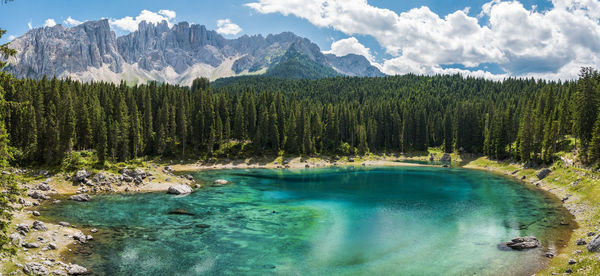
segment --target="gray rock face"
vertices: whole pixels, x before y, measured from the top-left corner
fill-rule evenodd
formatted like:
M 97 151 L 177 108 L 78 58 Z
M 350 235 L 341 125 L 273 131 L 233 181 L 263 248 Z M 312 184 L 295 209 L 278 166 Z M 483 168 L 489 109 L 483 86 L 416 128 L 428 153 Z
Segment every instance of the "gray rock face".
M 226 39 L 214 31 L 207 30 L 205 26 L 182 22 L 169 27 L 166 21 L 156 24 L 141 22 L 137 31 L 117 38 L 110 28 L 107 19 L 95 21 L 89 21 L 71 28 L 66 28 L 61 25 L 34 29 L 10 43 L 10 47 L 17 50 L 17 55 L 11 59 L 7 71 L 18 77 L 25 77 L 39 79 L 45 76 L 70 77 L 86 81 L 102 81 L 118 82 L 122 80 L 143 80 L 151 76 L 154 80 L 187 85 L 196 77 L 210 77 L 216 68 L 224 65 L 234 73 L 225 73 L 219 77 L 226 77 L 259 71 L 270 67 L 291 47 L 307 55 L 311 60 L 334 69 L 342 74 L 353 76 L 382 76 L 384 75 L 363 56 L 351 55 L 340 57 L 333 55 L 324 55 L 316 44 L 307 39 L 288 32 L 264 37 L 260 35 L 249 36 L 245 35 L 235 39 Z M 171 69 L 178 74 L 175 78 L 167 74 L 166 69 Z
M 175 185 L 168 188 L 168 193 L 171 194 L 179 195 L 184 194 L 188 194 L 192 192 L 193 191 L 192 188 L 186 185 Z
M 368 60 L 364 56 L 352 54 L 349 54 L 345 56 L 339 57 L 332 54 L 327 54 L 326 57 L 329 64 L 337 71 L 345 75 L 352 76 L 380 77 L 385 76 L 380 70 L 370 64 Z
M 524 236 L 526 237 L 521 237 L 515 238 L 505 244 L 507 246 L 515 250 L 522 250 L 535 248 L 540 246 L 541 245 L 539 241 L 536 237 L 530 236 Z
M 116 49 L 116 36 L 111 30 L 107 19 L 96 21 L 89 21 L 72 28 L 66 28 L 61 25 L 33 29 L 11 43 L 11 47 L 18 50 L 16 58 L 18 65 L 12 64 L 6 69 L 17 76 L 39 79 L 45 75 L 50 77 L 54 75 L 60 76 L 66 73 L 87 71 L 89 67 L 99 68 L 106 64 L 113 72 L 120 73 L 123 60 Z
M 593 252 L 599 252 L 600 250 L 600 234 L 598 234 L 588 243 L 587 247 L 588 251 Z
M 537 176 L 539 180 L 541 180 L 548 176 L 552 171 L 550 169 L 546 168 L 540 170 L 536 173 L 536 177 Z
M 43 265 L 39 263 L 35 262 L 29 262 L 31 263 L 26 263 L 23 268 L 23 272 L 27 273 L 25 274 L 40 275 L 48 275 L 48 269 Z

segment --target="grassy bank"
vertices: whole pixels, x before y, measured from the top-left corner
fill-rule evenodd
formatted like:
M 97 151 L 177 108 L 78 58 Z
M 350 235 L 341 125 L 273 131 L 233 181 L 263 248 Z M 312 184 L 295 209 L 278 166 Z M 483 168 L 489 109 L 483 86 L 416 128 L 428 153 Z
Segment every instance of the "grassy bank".
M 537 178 L 536 173 L 541 167 L 524 169 L 522 165 L 503 161 L 492 161 L 483 156 L 465 163 L 464 168 L 481 169 L 512 176 L 517 179 L 521 180 L 528 185 L 534 185 L 538 188 L 548 191 L 563 201 L 563 205 L 574 215 L 579 228 L 575 229 L 567 246 L 556 256 L 552 259 L 549 266 L 538 274 L 543 275 L 553 275 L 565 273 L 569 269 L 576 275 L 600 275 L 600 253 L 591 253 L 583 246 L 576 245 L 577 239 L 583 239 L 589 242 L 593 237 L 587 237 L 590 232 L 598 233 L 600 229 L 599 221 L 600 217 L 600 173 L 589 170 L 564 165 L 562 161 L 558 161 L 548 167 L 553 171 L 541 181 Z M 569 265 L 569 260 L 575 260 L 575 264 Z

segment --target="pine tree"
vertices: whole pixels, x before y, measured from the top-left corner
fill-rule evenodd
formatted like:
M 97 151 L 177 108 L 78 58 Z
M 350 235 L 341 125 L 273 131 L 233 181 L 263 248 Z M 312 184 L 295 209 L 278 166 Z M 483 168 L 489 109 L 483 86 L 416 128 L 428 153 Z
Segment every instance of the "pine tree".
M 600 161 L 600 111 L 598 114 L 598 118 L 596 119 L 592 135 L 592 139 L 589 147 L 588 154 L 588 162 L 590 163 L 594 163 Z
M 572 106 L 574 111 L 574 125 L 576 134 L 581 141 L 582 148 L 581 152 L 585 162 L 587 155 L 587 148 L 592 138 L 592 134 L 598 111 L 598 72 L 590 68 L 582 68 L 581 70 L 574 101 Z

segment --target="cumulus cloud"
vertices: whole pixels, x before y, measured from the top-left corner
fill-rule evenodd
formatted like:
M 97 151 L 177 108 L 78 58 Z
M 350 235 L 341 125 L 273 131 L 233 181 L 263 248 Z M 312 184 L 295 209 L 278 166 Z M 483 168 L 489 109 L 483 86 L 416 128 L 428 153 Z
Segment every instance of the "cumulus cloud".
M 32 21 L 31 20 L 30 20 L 27 25 L 29 27 L 27 28 L 31 30 L 32 28 L 33 30 Z
M 46 20 L 44 24 L 44 27 L 54 27 L 56 24 L 55 20 L 51 18 L 50 18 Z
M 331 50 L 323 52 L 329 54 L 333 54 L 337 56 L 344 56 L 350 54 L 362 55 L 363 56 L 372 63 L 376 62 L 374 58 L 370 53 L 370 49 L 361 44 L 354 36 L 349 38 L 343 39 L 333 42 L 331 46 Z
M 11 41 L 17 38 L 13 35 L 10 35 L 8 38 L 9 41 Z
M 83 22 L 72 18 L 70 15 L 66 20 L 63 21 L 63 23 L 67 26 L 76 26 L 82 24 Z
M 109 22 L 113 28 L 117 28 L 121 30 L 126 31 L 133 32 L 137 30 L 139 23 L 145 21 L 154 24 L 161 23 L 162 21 L 166 21 L 169 27 L 172 27 L 176 16 L 176 12 L 168 10 L 159 10 L 158 12 L 154 12 L 146 10 L 142 10 L 138 16 L 134 17 L 128 16 L 118 19 L 109 19 Z
M 529 76 L 568 79 L 577 77 L 578 66 L 600 66 L 599 56 L 600 52 L 600 2 L 593 0 L 553 0 L 553 8 L 538 12 L 535 7 L 527 9 L 518 1 L 493 0 L 483 5 L 481 14 L 474 16 L 469 15 L 469 7 L 443 16 L 438 15 L 425 6 L 400 13 L 370 5 L 366 0 L 258 0 L 245 5 L 260 13 L 278 13 L 302 18 L 319 27 L 332 28 L 348 35 L 367 35 L 373 37 L 391 58 L 383 62 L 383 72 L 390 74 L 412 73 L 432 74 L 448 72 L 470 72 L 488 77 L 488 72 L 476 70 L 442 69 L 442 65 L 460 64 L 467 68 L 475 68 L 485 63 L 498 64 L 509 76 Z
M 236 24 L 231 22 L 230 19 L 219 19 L 221 20 L 217 20 L 217 33 L 227 35 L 235 35 L 241 32 L 242 31 L 241 27 Z

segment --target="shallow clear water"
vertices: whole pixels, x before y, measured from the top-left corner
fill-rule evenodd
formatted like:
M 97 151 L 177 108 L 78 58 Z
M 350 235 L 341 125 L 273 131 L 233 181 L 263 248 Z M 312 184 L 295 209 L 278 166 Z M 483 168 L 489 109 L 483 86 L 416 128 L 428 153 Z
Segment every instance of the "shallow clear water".
M 221 187 L 206 187 L 188 196 L 178 197 L 161 193 L 96 196 L 91 202 L 83 203 L 65 201 L 61 204 L 44 206 L 44 212 L 52 221 L 66 220 L 76 225 L 99 228 L 94 241 L 76 249 L 68 257 L 72 261 L 90 267 L 96 274 L 111 275 L 237 275 L 241 274 L 326 275 L 512 275 L 528 275 L 543 267 L 546 261 L 542 249 L 526 251 L 506 251 L 498 249 L 498 244 L 517 236 L 536 235 L 546 247 L 557 247 L 568 238 L 570 226 L 559 226 L 560 222 L 571 219 L 553 198 L 503 177 L 473 170 L 411 167 L 392 168 L 339 168 L 296 170 L 227 170 L 203 172 L 194 174 L 200 182 L 212 183 L 215 179 L 227 179 L 235 184 Z M 172 210 L 183 208 L 196 216 L 168 214 Z

